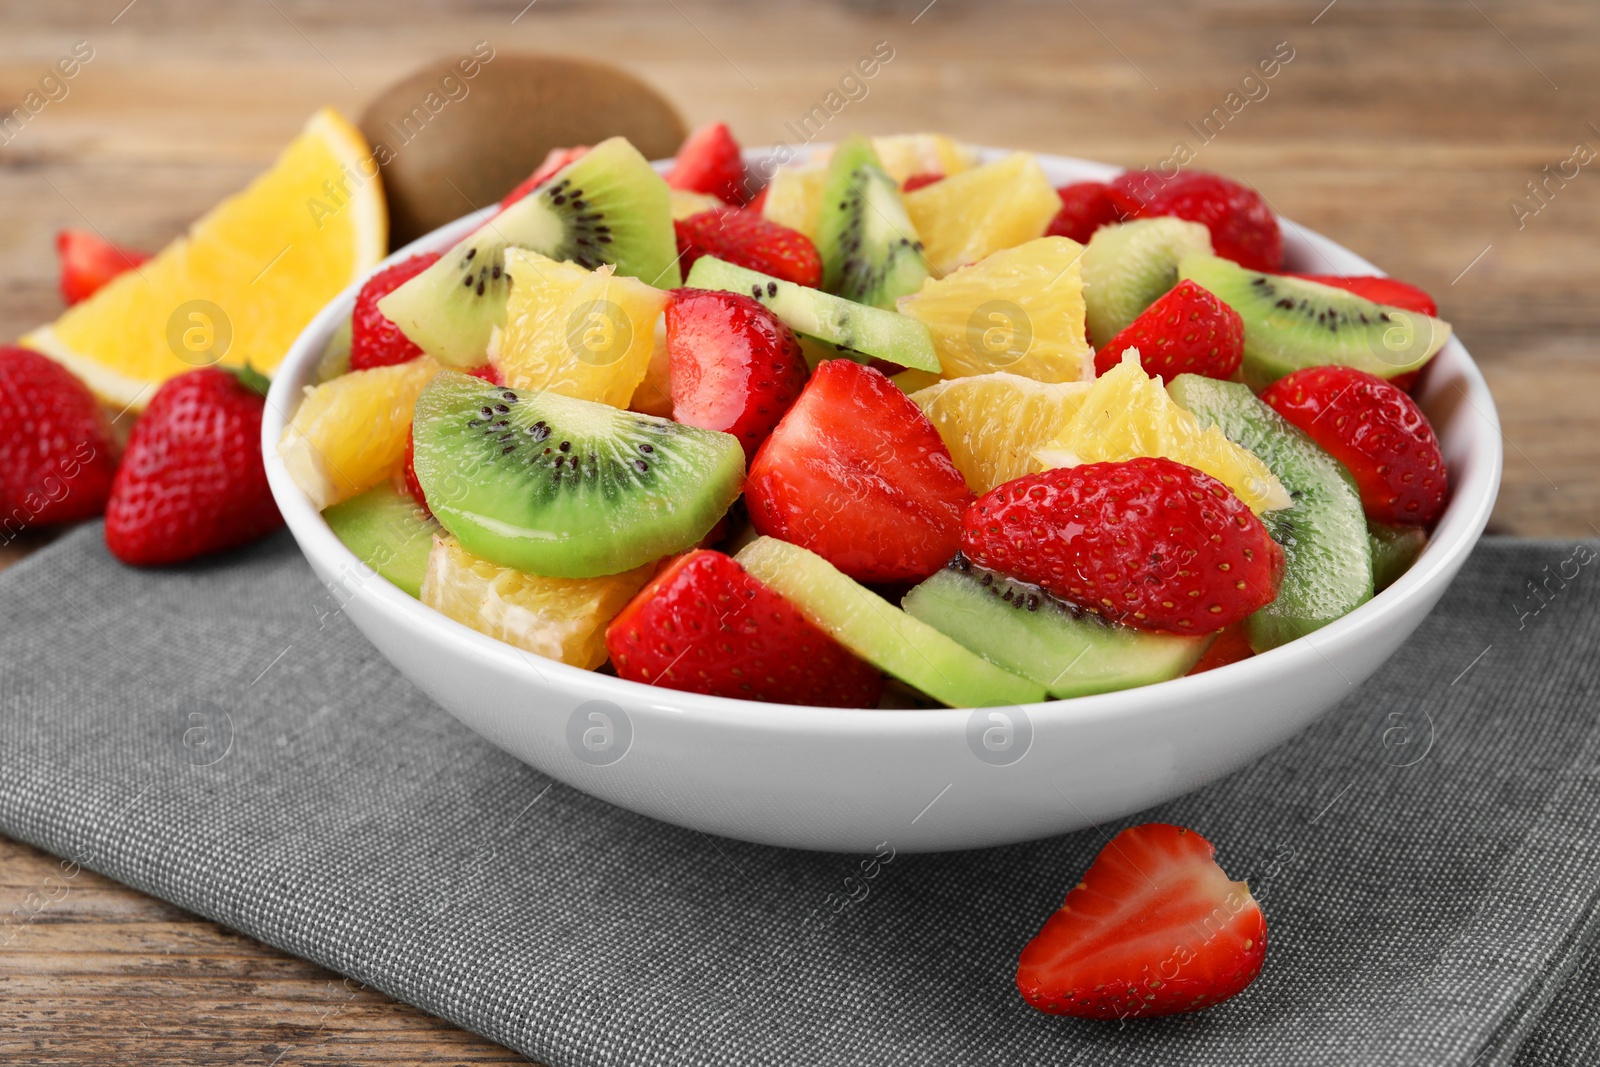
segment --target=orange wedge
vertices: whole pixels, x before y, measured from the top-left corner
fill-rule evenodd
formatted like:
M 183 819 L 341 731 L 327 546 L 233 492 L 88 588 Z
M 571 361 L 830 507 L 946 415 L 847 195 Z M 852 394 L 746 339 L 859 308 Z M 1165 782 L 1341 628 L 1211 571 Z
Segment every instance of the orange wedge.
M 240 193 L 220 203 L 151 261 L 122 275 L 48 325 L 29 333 L 21 342 L 66 364 L 107 404 L 140 410 L 164 380 L 202 365 L 250 366 L 270 376 L 309 320 L 350 283 L 365 275 L 386 253 L 388 217 L 375 162 L 360 132 L 331 108 L 316 113 L 270 169 Z

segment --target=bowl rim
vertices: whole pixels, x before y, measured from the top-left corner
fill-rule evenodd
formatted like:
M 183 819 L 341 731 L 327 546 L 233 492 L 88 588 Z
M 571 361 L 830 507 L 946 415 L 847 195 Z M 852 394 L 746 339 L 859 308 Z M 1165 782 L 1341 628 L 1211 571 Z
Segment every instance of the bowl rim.
M 669 690 L 545 659 L 476 631 L 424 605 L 379 576 L 338 539 L 282 463 L 276 447 L 333 331 L 350 310 L 364 278 L 418 252 L 446 249 L 496 211 L 492 205 L 463 216 L 397 250 L 330 301 L 303 330 L 274 374 L 262 423 L 263 457 L 272 493 L 286 523 L 308 561 L 340 577 L 351 596 L 364 596 L 397 624 L 431 629 L 443 652 L 493 661 L 505 670 L 520 673 L 533 684 L 622 704 L 634 715 L 692 716 L 706 726 L 776 734 L 825 732 L 846 737 L 901 736 L 962 731 L 977 708 L 845 709 L 763 702 Z M 1225 667 L 1120 691 L 1018 705 L 1036 728 L 1124 720 L 1180 702 L 1200 704 L 1224 690 L 1244 692 L 1308 669 L 1337 665 L 1338 654 L 1407 615 L 1411 601 L 1439 595 L 1471 551 L 1488 522 L 1498 491 L 1504 459 L 1498 414 L 1486 382 L 1465 346 L 1454 335 L 1434 360 L 1450 365 L 1466 387 L 1457 391 L 1475 416 L 1463 456 L 1471 459 L 1466 481 L 1451 480 L 1451 496 L 1420 558 L 1395 583 L 1347 615 L 1305 637 Z M 1286 246 L 1338 266 L 1336 273 L 1384 273 L 1360 255 L 1280 215 Z M 1075 180 L 1102 180 L 1123 170 L 1116 165 L 1047 153 L 1032 153 L 1045 167 L 1070 172 Z M 745 149 L 749 164 L 772 160 L 774 148 Z M 1018 150 L 975 146 L 986 162 Z M 796 164 L 827 145 L 816 144 L 792 155 Z M 1436 372 L 1423 390 L 1430 397 L 1439 376 Z M 672 161 L 656 161 L 658 171 Z

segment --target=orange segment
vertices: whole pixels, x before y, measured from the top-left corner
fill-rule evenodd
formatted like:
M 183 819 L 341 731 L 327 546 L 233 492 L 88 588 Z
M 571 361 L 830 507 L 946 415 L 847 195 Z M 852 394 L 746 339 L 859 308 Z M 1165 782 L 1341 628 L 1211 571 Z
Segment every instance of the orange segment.
M 439 372 L 439 364 L 425 356 L 406 363 L 351 372 L 309 389 L 279 442 L 279 452 L 290 475 L 319 510 L 357 495 L 396 473 L 403 460 L 416 400 L 424 386 Z
M 162 381 L 200 365 L 249 365 L 270 375 L 307 322 L 341 290 L 364 275 L 383 257 L 387 242 L 386 210 L 375 163 L 361 134 L 332 108 L 317 112 L 269 170 L 240 193 L 220 203 L 151 261 L 114 279 L 91 298 L 69 309 L 54 323 L 29 333 L 22 341 L 70 367 L 108 404 L 142 409 Z

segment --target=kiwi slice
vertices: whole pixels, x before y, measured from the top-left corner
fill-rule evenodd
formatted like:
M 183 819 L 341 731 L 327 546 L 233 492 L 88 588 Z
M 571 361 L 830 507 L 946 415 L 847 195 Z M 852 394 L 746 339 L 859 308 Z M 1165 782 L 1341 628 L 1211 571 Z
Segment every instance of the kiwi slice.
M 1378 304 L 1345 290 L 1302 279 L 1248 270 L 1228 260 L 1208 255 L 1187 256 L 1179 265 L 1179 274 L 1210 291 L 1238 312 L 1244 321 L 1243 378 L 1257 391 L 1299 368 L 1324 365 L 1347 365 L 1388 379 L 1423 366 L 1447 342 L 1452 332 L 1448 324 L 1419 312 Z
M 1094 233 L 1083 253 L 1081 270 L 1086 308 L 1086 323 L 1091 340 L 1099 347 L 1107 344 L 1149 306 L 1178 282 L 1178 263 L 1188 255 L 1212 252 L 1209 232 L 1203 224 L 1170 217 L 1155 217 L 1102 227 Z
M 1368 520 L 1368 530 L 1372 553 L 1375 592 L 1382 592 L 1406 572 L 1420 555 L 1428 540 L 1426 530 L 1419 526 L 1382 524 Z
M 329 507 L 323 511 L 323 517 L 335 534 L 359 558 L 384 578 L 413 597 L 418 597 L 434 535 L 441 527 L 413 498 L 388 481 L 360 495 Z
M 736 437 L 550 392 L 520 392 L 454 371 L 442 371 L 424 388 L 417 402 L 413 424 L 416 474 L 435 516 L 466 550 L 501 566 L 548 577 L 587 578 L 622 572 L 690 547 L 707 535 L 739 494 L 744 473 L 744 451 Z
M 920 238 L 904 207 L 898 183 L 887 174 L 869 140 L 856 133 L 839 144 L 831 156 L 816 229 L 816 243 L 824 268 L 823 289 L 852 301 L 893 311 L 897 297 L 915 292 L 930 274 Z
M 994 663 L 1043 685 L 1052 697 L 1066 698 L 1125 689 L 1170 679 L 1188 673 L 1210 644 L 1215 635 L 1191 636 L 1140 631 L 1107 621 L 1097 614 L 1060 601 L 1037 586 L 1019 582 L 974 565 L 959 553 L 945 568 L 913 588 L 903 600 L 904 610 Z
M 901 366 L 938 373 L 941 369 L 928 328 L 915 319 L 792 283 L 709 256 L 702 256 L 694 263 L 685 284 L 693 288 L 734 291 L 752 296 L 798 333 L 827 347 L 834 354 L 866 364 L 875 358 Z
M 1345 467 L 1241 384 L 1183 373 L 1166 387 L 1172 398 L 1206 426 L 1217 425 L 1230 440 L 1257 455 L 1288 490 L 1291 505 L 1261 516 L 1265 526 L 1285 552 L 1286 566 L 1277 599 L 1248 618 L 1246 626 L 1252 648 L 1259 653 L 1301 637 L 1345 615 L 1373 596 L 1373 559 L 1359 493 Z
M 550 181 L 492 217 L 428 268 L 379 301 L 379 310 L 424 351 L 446 365 L 470 368 L 485 363 L 492 330 L 503 325 L 511 281 L 504 268 L 504 252 L 508 245 L 532 250 L 558 261 L 570 260 L 589 270 L 610 262 L 619 272 L 667 289 L 681 283 L 667 185 L 627 140 L 617 136 L 603 142 L 552 177 Z
M 794 604 L 801 613 L 859 657 L 939 701 L 953 707 L 982 707 L 1039 702 L 1047 695 L 1041 685 L 995 665 L 844 575 L 821 557 L 797 545 L 763 536 L 743 547 L 735 558 L 753 576 Z

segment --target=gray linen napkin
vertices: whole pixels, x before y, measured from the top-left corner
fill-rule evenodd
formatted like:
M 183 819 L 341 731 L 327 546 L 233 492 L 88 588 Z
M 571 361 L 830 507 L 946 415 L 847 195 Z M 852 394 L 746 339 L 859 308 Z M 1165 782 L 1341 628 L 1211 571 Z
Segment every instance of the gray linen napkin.
M 1589 544 L 1487 539 L 1437 611 L 1376 677 L 1301 736 L 1245 771 L 1123 823 L 1027 845 L 961 854 L 880 857 L 872 878 L 844 885 L 863 857 L 794 852 L 718 839 L 623 812 L 558 784 L 492 748 L 412 689 L 343 618 L 285 535 L 220 561 L 159 573 L 132 572 L 109 559 L 91 525 L 0 576 L 0 830 L 324 965 L 555 1066 L 613 1064 L 1572 1064 L 1592 1062 L 1599 1047 L 1600 725 L 1596 551 Z M 1233 877 L 1248 876 L 1269 917 L 1266 970 L 1246 994 L 1205 1014 L 1116 1025 L 1046 1017 L 1026 1008 L 1011 985 L 1016 956 L 1112 831 L 1145 818 L 1185 823 L 1212 838 Z

